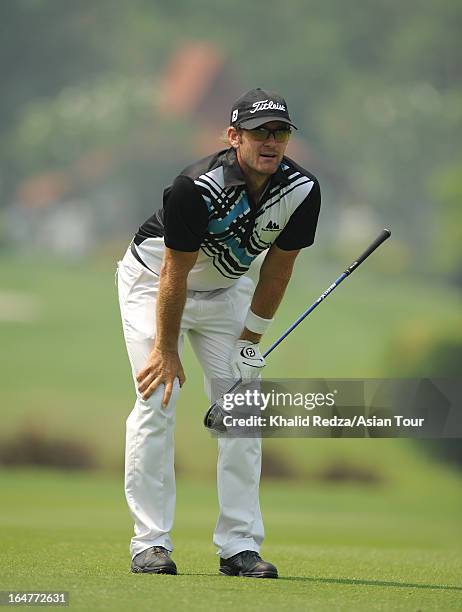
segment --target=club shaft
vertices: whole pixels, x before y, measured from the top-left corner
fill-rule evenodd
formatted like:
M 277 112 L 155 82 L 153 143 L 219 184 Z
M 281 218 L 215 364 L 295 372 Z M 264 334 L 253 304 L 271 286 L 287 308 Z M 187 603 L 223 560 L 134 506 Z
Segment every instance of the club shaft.
M 288 336 L 310 313 L 339 285 L 348 275 L 345 271 L 337 280 L 332 283 L 328 289 L 322 294 L 318 298 L 284 333 L 263 353 L 263 357 L 265 358 Z
M 274 343 L 264 352 L 263 357 L 266 358 L 296 327 L 323 301 L 341 282 L 355 271 L 359 266 L 362 263 L 387 239 L 390 237 L 391 233 L 389 229 L 384 229 L 379 235 L 359 257 L 329 286 L 318 298 Z

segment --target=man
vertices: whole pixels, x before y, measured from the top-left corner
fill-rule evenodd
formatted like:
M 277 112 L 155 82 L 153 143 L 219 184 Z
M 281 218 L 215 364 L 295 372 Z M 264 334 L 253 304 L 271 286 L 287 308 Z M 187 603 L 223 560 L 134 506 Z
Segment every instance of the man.
M 186 379 L 181 360 L 185 332 L 205 374 L 206 390 L 211 401 L 211 381 L 234 378 L 256 379 L 265 363 L 259 348 L 260 338 L 271 322 L 291 276 L 294 261 L 300 249 L 313 243 L 320 205 L 320 190 L 316 178 L 284 155 L 293 125 L 285 101 L 277 93 L 254 89 L 241 96 L 233 106 L 227 135 L 230 147 L 201 160 L 185 169 L 164 192 L 163 208 L 141 225 L 119 267 L 119 297 L 124 333 L 137 393 L 136 405 L 127 420 L 125 488 L 127 502 L 135 524 L 135 534 L 131 541 L 132 572 L 177 574 L 176 565 L 169 555 L 173 549 L 170 533 L 174 516 L 175 488 L 173 435 L 177 395 Z M 217 480 L 220 511 L 213 539 L 220 556 L 220 574 L 277 579 L 277 567 L 258 556 L 264 533 L 259 503 L 259 486 L 261 462 L 261 440 L 257 438 L 219 438 Z M 244 275 L 254 258 L 267 249 L 257 286 Z

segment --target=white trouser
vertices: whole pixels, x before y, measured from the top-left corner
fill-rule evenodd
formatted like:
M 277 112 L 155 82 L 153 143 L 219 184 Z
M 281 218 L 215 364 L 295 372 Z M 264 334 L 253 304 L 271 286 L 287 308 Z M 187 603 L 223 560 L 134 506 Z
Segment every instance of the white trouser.
M 174 447 L 175 406 L 180 387 L 176 383 L 170 402 L 165 410 L 161 405 L 163 386 L 159 387 L 148 400 L 143 400 L 138 392 L 135 405 L 126 422 L 125 492 L 128 505 L 135 524 L 130 549 L 132 557 L 152 546 L 162 546 L 172 552 L 173 547 L 170 535 L 174 517 L 175 499 Z M 219 438 L 218 446 L 217 484 L 218 488 L 219 514 L 213 540 L 221 557 L 228 558 L 243 550 L 259 551 L 264 535 L 259 502 L 259 485 L 261 466 L 261 438 Z M 179 351 L 181 356 L 185 331 L 204 372 L 206 393 L 211 400 L 211 381 L 231 379 L 230 356 L 235 340 L 241 332 L 254 288 L 253 282 L 248 277 L 241 277 L 231 288 L 197 293 L 189 290 L 182 318 L 179 340 Z M 119 300 L 125 340 L 134 379 L 136 374 L 144 367 L 153 345 L 155 335 L 158 277 L 139 264 L 128 249 L 118 268 Z

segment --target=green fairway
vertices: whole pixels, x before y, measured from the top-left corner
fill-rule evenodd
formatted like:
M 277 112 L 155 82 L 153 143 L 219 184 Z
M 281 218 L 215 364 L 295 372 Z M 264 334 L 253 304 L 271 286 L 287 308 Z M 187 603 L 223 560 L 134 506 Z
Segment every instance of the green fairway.
M 125 419 L 133 403 L 133 392 L 120 326 L 112 263 L 105 258 L 82 264 L 37 262 L 31 275 L 30 260 L 0 259 L 0 270 L 5 290 L 31 306 L 22 321 L 4 299 L 0 330 L 9 354 L 0 374 L 1 445 L 23 431 L 35 431 L 53 447 L 54 440 L 73 441 L 88 447 L 106 472 L 0 471 L 0 590 L 69 590 L 72 610 L 181 609 L 240 610 L 462 610 L 461 478 L 427 456 L 417 444 L 405 439 L 265 439 L 264 454 L 288 481 L 262 481 L 262 505 L 267 535 L 262 556 L 279 566 L 279 581 L 261 581 L 217 576 L 218 561 L 211 540 L 217 509 L 214 475 L 216 468 L 216 442 L 203 430 L 202 415 L 207 406 L 198 365 L 188 346 L 184 360 L 188 380 L 177 407 L 176 462 L 179 476 L 174 558 L 181 574 L 177 577 L 130 574 L 128 546 L 132 527 L 123 496 L 122 475 Z M 388 348 L 409 328 L 419 351 L 429 329 L 456 329 L 460 318 L 460 296 L 448 289 L 429 292 L 424 283 L 405 278 L 375 280 L 372 267 L 346 284 L 270 357 L 265 377 L 370 377 L 391 375 Z M 276 337 L 325 289 L 340 270 L 317 268 L 303 259 L 265 345 Z M 339 465 L 351 475 L 347 484 L 327 484 L 322 471 Z M 351 476 L 363 470 L 377 484 L 360 487 Z M 399 310 L 394 304 L 399 293 Z
M 129 571 L 128 543 L 132 528 L 122 493 L 122 479 L 98 474 L 12 470 L 0 472 L 1 503 L 0 512 L 0 590 L 65 590 L 70 592 L 70 607 L 74 610 L 153 610 L 157 609 L 230 610 L 238 607 L 243 610 L 460 610 L 462 606 L 460 512 L 461 508 L 460 481 L 451 477 L 430 483 L 431 489 L 397 487 L 333 487 L 311 483 L 292 485 L 265 483 L 261 492 L 267 535 L 262 555 L 277 564 L 281 579 L 274 581 L 222 577 L 217 574 L 217 560 L 210 538 L 217 513 L 214 484 L 180 480 L 178 484 L 178 503 L 174 538 L 179 576 L 132 575 Z

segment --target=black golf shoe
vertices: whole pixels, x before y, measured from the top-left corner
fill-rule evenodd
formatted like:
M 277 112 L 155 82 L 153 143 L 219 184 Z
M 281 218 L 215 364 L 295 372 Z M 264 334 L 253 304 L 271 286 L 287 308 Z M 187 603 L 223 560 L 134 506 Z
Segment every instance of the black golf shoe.
M 132 561 L 131 570 L 134 573 L 145 573 L 168 574 L 177 575 L 177 568 L 175 562 L 170 557 L 169 551 L 163 547 L 159 546 L 153 546 L 143 551 L 135 556 Z
M 241 576 L 257 578 L 278 578 L 277 568 L 272 564 L 261 559 L 260 555 L 256 551 L 245 550 L 227 559 L 220 558 L 220 574 L 230 576 Z

